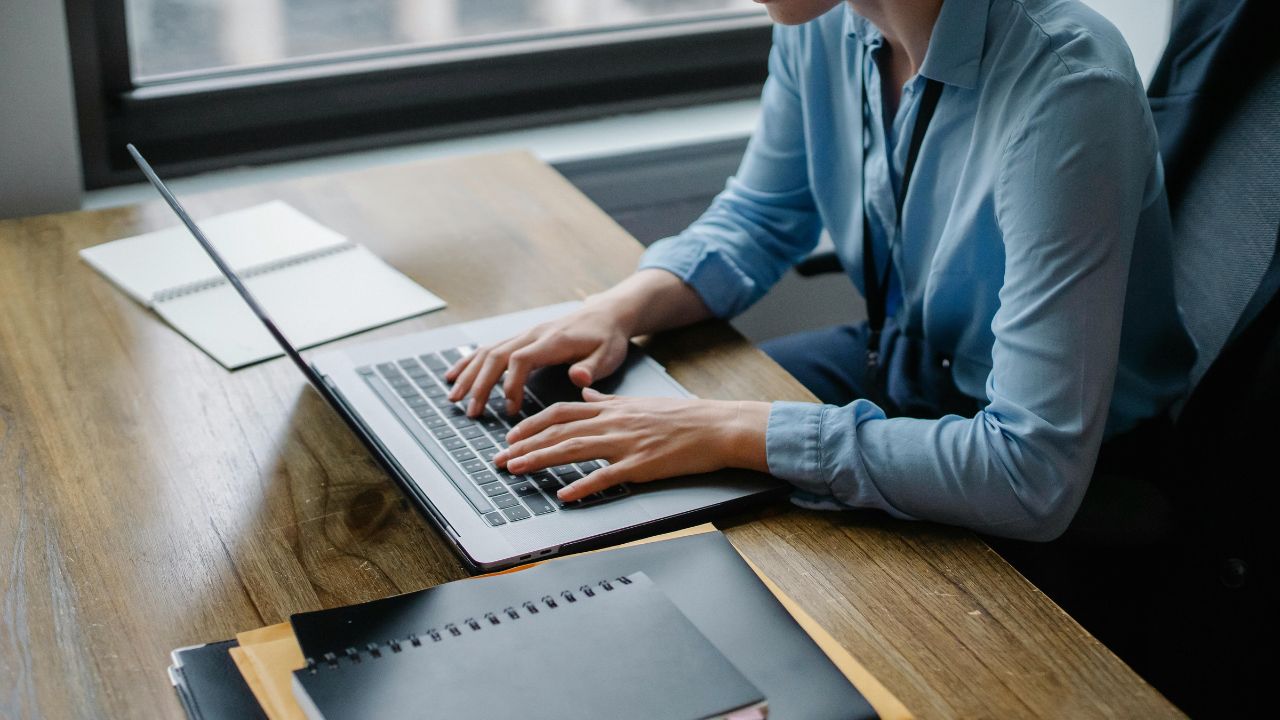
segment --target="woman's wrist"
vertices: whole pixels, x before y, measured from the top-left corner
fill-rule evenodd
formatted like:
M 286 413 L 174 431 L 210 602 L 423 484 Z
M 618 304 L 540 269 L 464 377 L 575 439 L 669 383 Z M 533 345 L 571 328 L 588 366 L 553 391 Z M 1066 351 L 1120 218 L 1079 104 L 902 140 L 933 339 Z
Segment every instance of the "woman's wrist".
M 725 466 L 768 472 L 766 438 L 771 404 L 767 402 L 741 401 L 718 401 L 721 421 L 713 424 L 712 429 L 716 433 L 721 456 Z
M 610 316 L 620 330 L 629 338 L 656 332 L 693 323 L 712 316 L 710 312 L 695 291 L 677 276 L 665 270 L 649 268 L 640 270 L 608 290 L 588 298 L 588 304 L 600 308 Z

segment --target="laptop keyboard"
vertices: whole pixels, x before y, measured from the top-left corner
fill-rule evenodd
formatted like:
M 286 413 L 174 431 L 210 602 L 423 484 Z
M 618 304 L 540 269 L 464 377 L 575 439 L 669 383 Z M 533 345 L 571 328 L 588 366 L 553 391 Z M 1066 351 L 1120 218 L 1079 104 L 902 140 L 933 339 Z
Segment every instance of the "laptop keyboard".
M 443 379 L 448 368 L 472 348 L 466 347 L 356 369 L 430 455 L 445 469 L 458 490 L 492 527 L 628 495 L 626 486 L 617 486 L 568 504 L 555 497 L 558 489 L 604 466 L 604 461 L 569 463 L 526 475 L 512 475 L 492 464 L 492 458 L 507 446 L 506 435 L 516 423 L 543 409 L 544 405 L 526 389 L 523 408 L 515 416 L 506 415 L 506 401 L 497 387 L 492 390 L 484 413 L 478 418 L 468 418 L 462 405 L 447 400 L 449 383 Z

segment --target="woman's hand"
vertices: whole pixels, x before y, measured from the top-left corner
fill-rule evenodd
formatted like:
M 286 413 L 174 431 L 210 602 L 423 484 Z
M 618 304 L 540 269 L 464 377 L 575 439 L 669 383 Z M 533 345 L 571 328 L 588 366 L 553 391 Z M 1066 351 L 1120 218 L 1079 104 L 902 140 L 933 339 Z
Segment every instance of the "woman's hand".
M 446 374 L 446 379 L 454 384 L 447 398 L 457 403 L 470 394 L 471 400 L 467 407 L 467 415 L 476 416 L 483 412 L 491 389 L 506 372 L 503 388 L 509 414 L 515 415 L 522 406 L 525 381 L 530 373 L 540 367 L 572 362 L 568 376 L 578 387 L 585 387 L 616 370 L 626 358 L 629 334 L 609 303 L 590 301 L 580 309 L 566 316 L 540 325 L 496 345 L 482 347 L 457 362 Z
M 494 462 L 514 474 L 525 474 L 561 464 L 603 459 L 611 463 L 562 489 L 557 494 L 562 501 L 572 501 L 624 482 L 642 482 L 733 467 L 767 471 L 765 441 L 770 405 L 762 402 L 733 402 L 690 399 L 615 397 L 588 388 L 583 391 L 584 403 L 558 403 L 516 425 L 508 435 L 509 448 L 495 456 Z
M 448 399 L 457 403 L 470 394 L 467 415 L 476 416 L 482 413 L 492 388 L 506 371 L 503 387 L 509 414 L 515 414 L 522 405 L 524 384 L 530 372 L 540 367 L 572 362 L 568 377 L 579 387 L 585 387 L 615 371 L 626 358 L 628 338 L 699 321 L 712 315 L 697 294 L 674 275 L 664 270 L 643 269 L 607 291 L 587 299 L 579 310 L 565 317 L 539 326 L 499 344 L 483 347 L 457 362 L 445 375 L 453 385 Z

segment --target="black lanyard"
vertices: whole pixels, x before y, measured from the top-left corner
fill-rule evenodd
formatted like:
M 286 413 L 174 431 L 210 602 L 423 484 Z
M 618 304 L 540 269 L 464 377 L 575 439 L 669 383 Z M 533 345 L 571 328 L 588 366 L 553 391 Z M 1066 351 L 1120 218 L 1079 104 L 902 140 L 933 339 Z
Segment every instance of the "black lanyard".
M 867 343 L 867 382 L 874 393 L 880 391 L 878 375 L 880 360 L 879 350 L 881 335 L 886 319 L 886 308 L 892 263 L 893 240 L 900 234 L 902 209 L 923 140 L 933 116 L 943 87 L 940 81 L 927 79 L 913 129 L 900 187 L 895 199 L 897 216 L 895 231 L 886 244 L 888 251 L 883 274 L 877 275 L 870 221 L 867 210 L 865 159 L 864 155 L 862 178 L 863 210 L 863 260 L 864 292 L 868 313 L 869 333 Z M 863 91 L 865 103 L 865 86 Z

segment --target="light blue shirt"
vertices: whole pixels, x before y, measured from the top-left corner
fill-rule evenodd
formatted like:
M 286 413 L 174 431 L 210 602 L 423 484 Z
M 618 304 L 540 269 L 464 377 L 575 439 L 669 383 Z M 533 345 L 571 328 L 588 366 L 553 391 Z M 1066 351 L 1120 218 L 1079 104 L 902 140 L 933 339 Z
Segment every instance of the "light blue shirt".
M 810 24 L 776 28 L 759 122 L 738 172 L 703 217 L 680 235 L 653 244 L 640 267 L 668 269 L 694 288 L 717 316 L 729 317 L 747 308 L 815 247 L 821 228 L 829 230 L 848 276 L 862 290 L 862 206 L 865 192 L 877 259 L 892 245 L 893 270 L 889 311 L 900 329 L 948 356 L 954 385 L 986 406 L 973 417 L 891 418 L 867 399 L 843 407 L 779 401 L 772 406 L 765 444 L 772 474 L 841 506 L 880 508 L 897 517 L 941 521 L 1007 537 L 1048 540 L 1065 530 L 1088 487 L 1101 441 L 1161 412 L 1182 392 L 1193 355 L 1175 308 L 1169 252 L 1170 225 L 1156 138 L 1142 83 L 1123 38 L 1105 20 L 1075 0 L 945 0 L 919 74 L 906 84 L 897 115 L 885 124 L 874 52 L 884 38 L 843 3 Z M 907 193 L 898 238 L 894 197 L 925 77 L 945 85 Z M 868 116 L 862 110 L 860 83 L 867 83 Z

